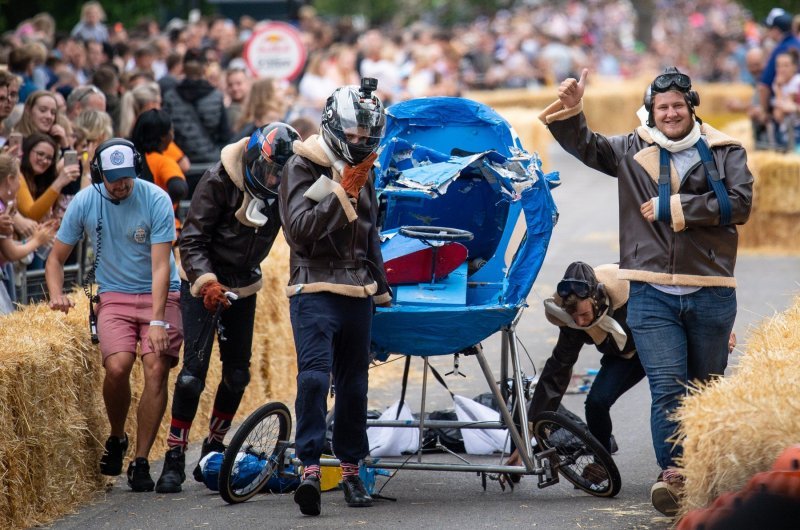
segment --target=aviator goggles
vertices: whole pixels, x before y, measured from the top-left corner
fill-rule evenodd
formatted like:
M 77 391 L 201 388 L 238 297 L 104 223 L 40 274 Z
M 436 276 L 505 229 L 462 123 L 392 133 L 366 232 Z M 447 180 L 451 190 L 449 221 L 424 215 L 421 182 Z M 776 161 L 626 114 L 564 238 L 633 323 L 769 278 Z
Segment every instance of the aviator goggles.
M 665 92 L 669 90 L 673 87 L 682 92 L 688 92 L 691 88 L 691 81 L 688 75 L 677 72 L 668 73 L 662 74 L 655 78 L 652 84 L 653 90 L 655 92 Z
M 589 283 L 583 280 L 573 279 L 564 279 L 557 284 L 557 293 L 561 298 L 565 298 L 574 293 L 579 298 L 584 299 L 589 297 L 593 290 Z

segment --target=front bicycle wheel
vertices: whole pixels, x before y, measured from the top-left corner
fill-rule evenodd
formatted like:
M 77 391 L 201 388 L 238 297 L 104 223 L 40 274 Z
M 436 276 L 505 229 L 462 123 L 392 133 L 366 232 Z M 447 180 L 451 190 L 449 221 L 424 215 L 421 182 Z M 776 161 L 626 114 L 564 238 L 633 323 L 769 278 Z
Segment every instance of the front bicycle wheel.
M 534 435 L 541 450 L 555 448 L 558 462 L 554 462 L 563 477 L 578 488 L 592 495 L 602 497 L 612 497 L 619 493 L 622 484 L 619 471 L 610 455 L 586 428 L 580 426 L 568 418 L 556 412 L 549 411 L 541 413 L 534 418 Z
M 236 431 L 224 454 L 219 477 L 219 493 L 225 501 L 232 504 L 244 502 L 259 492 L 278 466 L 279 460 L 282 457 L 278 442 L 287 441 L 291 428 L 291 416 L 288 408 L 283 403 L 273 402 L 264 405 L 251 414 Z

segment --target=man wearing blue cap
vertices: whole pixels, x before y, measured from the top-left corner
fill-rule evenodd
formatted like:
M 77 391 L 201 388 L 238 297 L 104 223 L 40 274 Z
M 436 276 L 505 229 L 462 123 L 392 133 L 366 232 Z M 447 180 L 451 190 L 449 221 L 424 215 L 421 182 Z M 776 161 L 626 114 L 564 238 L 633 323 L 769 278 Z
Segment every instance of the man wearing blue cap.
M 90 327 L 93 342 L 99 342 L 105 373 L 103 395 L 111 430 L 100 464 L 101 473 L 112 476 L 120 474 L 129 439 L 124 429 L 131 399 L 130 374 L 136 358 L 139 343 L 144 377 L 144 385 L 137 413 L 136 451 L 127 471 L 128 485 L 135 491 L 152 491 L 155 485 L 149 473 L 148 455 L 157 434 L 167 401 L 167 383 L 169 370 L 177 364 L 183 337 L 179 297 L 180 282 L 172 251 L 172 243 L 175 238 L 174 216 L 169 196 L 155 184 L 139 179 L 144 161 L 131 142 L 118 138 L 100 144 L 90 165 L 92 185 L 79 192 L 68 206 L 46 265 L 46 278 L 50 299 L 49 308 L 67 313 L 75 304 L 63 291 L 65 261 L 86 231 L 93 236 L 95 244 L 95 261 L 85 280 L 85 288 L 90 299 Z M 92 282 L 98 283 L 98 296 L 90 296 Z
M 780 8 L 773 8 L 768 15 L 764 23 L 767 28 L 766 38 L 773 41 L 775 45 L 759 80 L 758 87 L 759 96 L 765 121 L 771 114 L 770 101 L 772 94 L 772 87 L 776 72 L 776 60 L 777 56 L 793 48 L 800 50 L 800 40 L 792 32 L 793 16 Z

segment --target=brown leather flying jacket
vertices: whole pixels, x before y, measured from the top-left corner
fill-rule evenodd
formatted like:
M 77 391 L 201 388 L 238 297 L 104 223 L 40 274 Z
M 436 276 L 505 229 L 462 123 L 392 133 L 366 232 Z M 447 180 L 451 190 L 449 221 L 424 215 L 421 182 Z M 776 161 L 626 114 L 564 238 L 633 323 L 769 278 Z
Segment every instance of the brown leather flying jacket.
M 193 195 L 187 219 L 183 227 L 179 242 L 181 261 L 181 277 L 190 281 L 192 294 L 198 297 L 203 285 L 215 279 L 241 297 L 255 294 L 262 286 L 261 262 L 266 258 L 280 228 L 277 199 L 264 212 L 268 218 L 267 224 L 260 227 L 250 222 L 244 214 L 252 197 L 244 190 L 242 156 L 248 137 L 222 148 L 221 162 L 212 167 L 203 175 Z
M 341 177 L 333 167 L 319 144 L 318 135 L 314 135 L 303 141 L 294 142 L 294 154 L 285 165 L 279 193 L 281 219 L 285 237 L 290 247 L 290 277 L 286 292 L 289 297 L 303 293 L 330 292 L 342 295 L 363 298 L 373 295 L 375 304 L 391 301 L 391 295 L 385 275 L 377 226 L 378 205 L 372 177 L 361 190 L 357 201 L 350 199 L 340 184 Z M 315 200 L 304 195 L 321 178 L 327 178 L 328 194 Z
M 641 215 L 640 206 L 658 195 L 659 148 L 642 126 L 628 135 L 606 137 L 589 130 L 581 105 L 567 109 L 558 101 L 551 105 L 539 116 L 563 148 L 588 166 L 618 179 L 620 259 L 619 278 L 667 285 L 735 287 L 734 269 L 737 253 L 738 236 L 736 226 L 747 221 L 751 210 L 753 177 L 747 166 L 746 154 L 740 142 L 705 124 L 700 129 L 712 153 L 714 161 L 727 190 L 732 212 L 731 225 L 720 226 L 718 201 L 710 188 L 702 164 L 698 161 L 681 182 L 673 164 L 671 168 L 671 222 L 649 222 Z

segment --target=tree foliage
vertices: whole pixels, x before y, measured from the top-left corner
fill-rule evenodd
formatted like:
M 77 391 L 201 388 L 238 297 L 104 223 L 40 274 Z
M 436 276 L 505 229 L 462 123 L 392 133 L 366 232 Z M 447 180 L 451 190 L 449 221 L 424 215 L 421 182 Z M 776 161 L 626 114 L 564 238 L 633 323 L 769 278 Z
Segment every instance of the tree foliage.
M 7 29 L 13 29 L 21 22 L 41 12 L 46 12 L 53 16 L 58 30 L 69 31 L 78 22 L 83 1 L 43 0 L 38 0 L 34 2 L 27 2 L 23 0 L 0 0 L 0 27 Z M 107 23 L 123 22 L 129 28 L 142 19 L 148 17 L 157 19 L 163 23 L 162 17 L 176 15 L 186 18 L 190 3 L 200 4 L 201 2 L 190 2 L 186 0 L 127 0 L 114 2 L 100 0 L 107 15 Z

